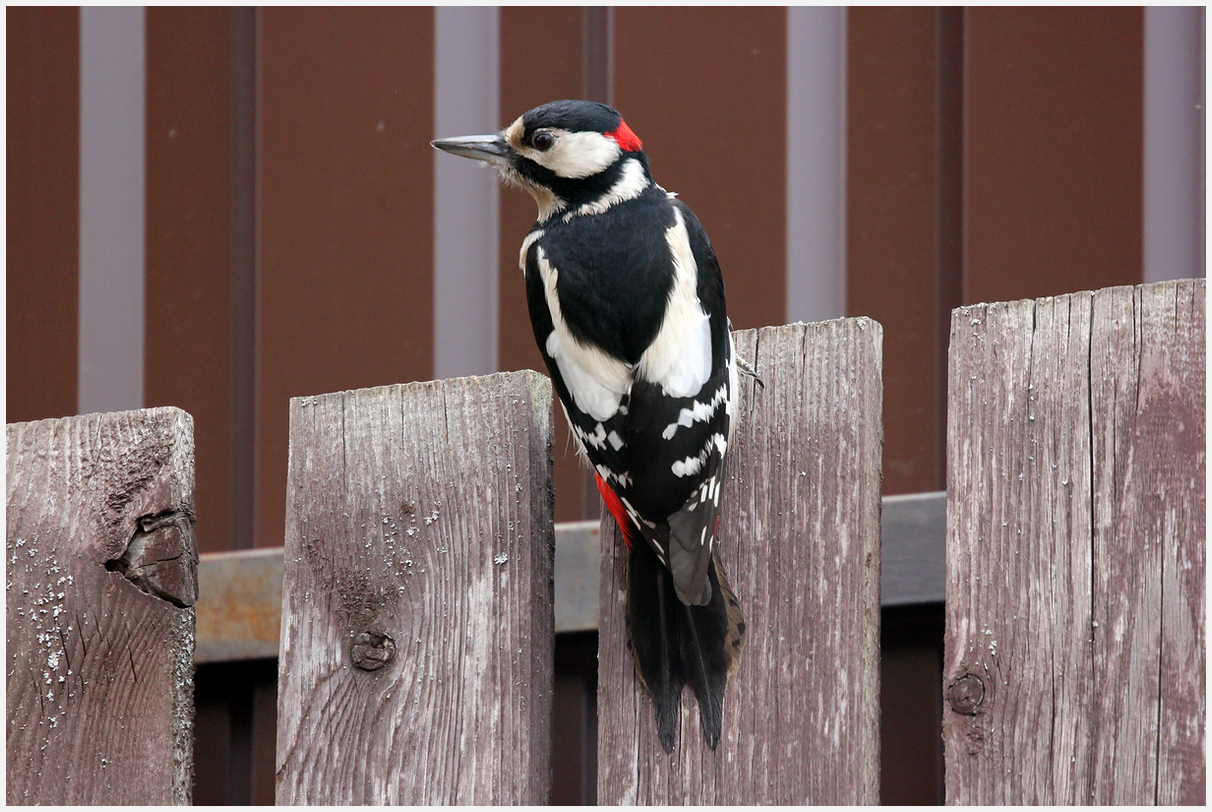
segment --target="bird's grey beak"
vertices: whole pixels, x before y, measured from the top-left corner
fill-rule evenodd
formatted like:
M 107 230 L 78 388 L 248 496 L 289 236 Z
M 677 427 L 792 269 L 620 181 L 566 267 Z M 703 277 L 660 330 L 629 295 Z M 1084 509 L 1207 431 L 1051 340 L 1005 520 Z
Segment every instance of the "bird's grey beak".
M 431 146 L 438 150 L 475 160 L 483 161 L 492 165 L 504 165 L 511 151 L 505 139 L 498 135 L 478 135 L 449 138 L 431 141 Z

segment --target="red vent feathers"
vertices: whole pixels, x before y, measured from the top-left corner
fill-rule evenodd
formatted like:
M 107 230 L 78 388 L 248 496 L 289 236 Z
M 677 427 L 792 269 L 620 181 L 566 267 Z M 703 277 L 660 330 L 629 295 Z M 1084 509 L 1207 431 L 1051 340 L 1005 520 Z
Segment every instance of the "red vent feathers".
M 606 505 L 619 527 L 628 548 L 633 545 L 633 535 L 636 531 L 621 500 L 605 482 L 600 475 L 596 475 L 597 486 Z

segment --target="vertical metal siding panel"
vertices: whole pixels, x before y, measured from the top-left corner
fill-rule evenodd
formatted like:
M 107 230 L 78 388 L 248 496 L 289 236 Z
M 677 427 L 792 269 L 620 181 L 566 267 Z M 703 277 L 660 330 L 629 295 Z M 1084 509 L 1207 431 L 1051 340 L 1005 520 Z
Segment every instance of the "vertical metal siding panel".
M 272 546 L 282 544 L 287 454 L 288 398 L 433 377 L 433 160 L 428 142 L 433 131 L 433 9 L 426 8 L 316 9 L 265 8 L 260 15 L 260 180 L 257 393 L 257 545 Z
M 195 421 L 196 487 L 199 549 L 206 552 L 231 548 L 228 485 L 231 457 L 232 164 L 232 10 L 223 8 L 154 7 L 147 10 L 147 130 L 145 356 L 144 384 L 148 406 L 178 406 L 192 415 Z
M 1150 6 L 1144 9 L 1144 196 L 1143 275 L 1146 282 L 1205 276 L 1205 250 L 1204 53 L 1205 9 L 1197 7 L 1172 7 Z
M 145 10 L 141 8 L 111 8 L 87 7 L 80 9 L 80 163 L 78 412 L 83 413 L 131 409 L 143 406 L 144 278 L 144 220 Z
M 7 142 L 6 317 L 6 416 L 9 423 L 75 414 L 77 404 L 79 167 L 79 10 L 75 8 L 10 8 L 6 9 Z
M 966 11 L 965 144 L 966 301 L 1006 301 L 1142 281 L 1143 10 L 1123 8 L 973 8 Z
M 434 226 L 434 378 L 489 374 L 497 370 L 497 323 L 498 181 L 494 170 L 434 152 L 435 221 Z M 499 10 L 492 7 L 439 7 L 435 9 L 435 137 L 492 133 L 498 130 L 499 60 Z
M 794 7 L 787 9 L 788 33 L 787 58 L 787 321 L 821 321 L 845 315 L 846 79 L 846 9 L 834 7 Z

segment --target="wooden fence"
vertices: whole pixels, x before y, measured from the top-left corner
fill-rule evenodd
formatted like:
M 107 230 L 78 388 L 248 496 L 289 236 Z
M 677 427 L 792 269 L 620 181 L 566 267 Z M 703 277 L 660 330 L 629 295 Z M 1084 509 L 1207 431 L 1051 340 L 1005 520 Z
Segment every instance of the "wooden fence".
M 1199 280 L 1117 288 L 1025 301 L 960 308 L 953 312 L 949 376 L 947 608 L 944 726 L 947 801 L 962 804 L 1146 804 L 1203 803 L 1205 778 L 1205 282 Z
M 949 802 L 1202 802 L 1204 775 L 1204 284 L 1202 280 L 959 309 L 953 319 L 950 376 L 946 677 L 943 684 Z M 550 785 L 553 618 L 550 385 L 533 372 L 296 398 L 293 402 L 280 654 L 277 798 L 280 803 L 543 803 Z M 756 365 L 766 387 L 745 380 L 740 423 L 726 471 L 721 553 L 749 622 L 744 657 L 724 704 L 724 737 L 715 753 L 704 748 L 692 699 L 686 698 L 676 752 L 661 752 L 623 640 L 622 557 L 613 526 L 604 522 L 601 566 L 598 797 L 602 803 L 872 803 L 878 801 L 881 328 L 865 318 L 737 333 L 738 350 Z M 8 801 L 16 803 L 177 803 L 189 801 L 194 576 L 191 422 L 180 410 L 157 409 L 8 426 Z

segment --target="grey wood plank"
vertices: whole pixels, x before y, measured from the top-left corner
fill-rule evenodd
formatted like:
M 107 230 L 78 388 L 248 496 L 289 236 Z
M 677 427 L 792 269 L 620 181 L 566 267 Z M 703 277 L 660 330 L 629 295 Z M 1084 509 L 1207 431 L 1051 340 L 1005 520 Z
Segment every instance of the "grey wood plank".
M 192 417 L 177 408 L 161 408 L 8 424 L 6 469 L 7 637 L 7 802 L 23 804 L 181 804 L 189 802 L 192 768 L 194 602 L 197 598 Z
M 723 737 L 715 753 L 705 747 L 692 691 L 684 692 L 679 735 L 674 753 L 666 755 L 657 740 L 651 705 L 639 682 L 625 640 L 626 553 L 611 519 L 603 522 L 599 664 L 598 793 L 599 803 L 678 804 L 845 804 L 878 802 L 881 423 L 881 327 L 862 318 L 737 332 L 740 356 L 755 362 L 766 388 L 743 379 L 740 422 L 729 449 L 718 538 L 723 562 L 747 619 L 747 635 L 742 661 L 725 697 Z
M 953 312 L 949 382 L 947 545 L 947 625 L 944 690 L 947 801 L 961 804 L 1148 803 L 1203 798 L 1204 379 L 1204 282 L 1197 280 L 966 307 Z
M 1093 636 L 1098 737 L 1093 793 L 1102 803 L 1205 803 L 1205 528 L 1206 355 L 1203 280 L 1178 282 L 1102 290 L 1094 295 L 1095 331 L 1091 350 L 1092 408 L 1106 417 L 1095 421 L 1094 558 L 1095 595 Z
M 1088 392 L 1090 294 L 1077 295 L 962 308 L 953 313 L 950 378 L 947 625 L 945 672 L 952 694 L 966 687 L 984 695 L 977 715 L 944 714 L 948 799 L 981 798 L 984 803 L 1075 803 L 1084 792 L 1089 722 L 1090 523 L 1089 412 L 1077 394 Z M 1074 534 L 1087 538 L 1086 546 L 1068 544 Z M 1066 754 L 1063 763 L 1052 758 L 1057 751 Z M 955 795 L 962 785 L 969 795 Z
M 278 803 L 543 803 L 550 793 L 550 722 L 553 636 L 552 585 L 553 529 L 551 388 L 546 378 L 530 371 L 346 392 L 292 400 L 279 685 Z

